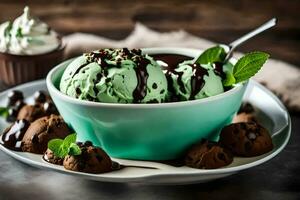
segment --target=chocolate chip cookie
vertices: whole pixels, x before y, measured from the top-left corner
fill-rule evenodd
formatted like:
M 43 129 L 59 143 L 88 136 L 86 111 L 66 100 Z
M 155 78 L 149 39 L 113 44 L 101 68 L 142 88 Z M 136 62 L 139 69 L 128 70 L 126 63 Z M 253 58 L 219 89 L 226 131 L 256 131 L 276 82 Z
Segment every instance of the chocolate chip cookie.
M 31 123 L 24 136 L 22 142 L 22 150 L 26 152 L 36 153 L 39 154 L 43 154 L 47 149 L 48 142 L 52 139 L 57 138 L 63 139 L 68 135 L 72 132 L 71 131 L 68 126 L 60 116 L 55 115 L 51 115 L 49 116 L 43 117 L 36 120 L 32 123 Z
M 233 161 L 233 157 L 230 151 L 220 146 L 218 143 L 205 140 L 202 140 L 201 142 L 191 147 L 191 148 L 188 152 L 185 157 L 185 164 L 190 167 L 194 168 L 203 169 L 213 169 L 222 167 L 228 165 Z
M 66 169 L 70 170 L 75 171 L 90 173 L 102 173 L 112 171 L 112 162 L 110 158 L 101 148 L 92 146 L 93 145 L 89 142 L 90 143 L 79 143 L 78 146 L 79 144 L 81 150 L 81 154 L 73 156 L 74 155 L 67 155 L 64 160 L 63 165 Z
M 256 156 L 269 152 L 273 149 L 273 145 L 271 137 L 267 129 L 256 123 L 250 122 L 240 122 L 242 123 L 237 123 L 229 125 L 223 128 L 221 132 L 220 137 L 219 143 L 226 148 L 232 151 L 234 155 L 247 157 Z

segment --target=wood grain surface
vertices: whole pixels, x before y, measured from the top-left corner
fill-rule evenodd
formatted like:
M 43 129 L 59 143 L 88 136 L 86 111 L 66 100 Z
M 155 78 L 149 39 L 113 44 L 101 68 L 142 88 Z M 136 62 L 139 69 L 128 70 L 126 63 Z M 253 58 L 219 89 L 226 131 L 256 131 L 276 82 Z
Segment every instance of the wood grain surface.
M 273 17 L 277 17 L 279 22 L 277 27 L 252 40 L 239 49 L 242 51 L 259 50 L 263 50 L 271 53 L 272 57 L 285 60 L 300 66 L 300 60 L 298 56 L 300 53 L 300 0 L 262 0 L 258 1 L 244 0 L 219 0 L 201 1 L 191 0 L 187 1 L 181 0 L 168 0 L 164 1 L 144 0 L 134 1 L 118 0 L 114 1 L 110 0 L 67 0 L 63 1 L 55 0 L 37 0 L 29 1 L 7 0 L 0 0 L 0 22 L 13 19 L 21 13 L 24 6 L 28 5 L 32 8 L 32 12 L 46 22 L 57 31 L 63 34 L 67 34 L 75 32 L 86 32 L 93 33 L 115 39 L 121 39 L 127 36 L 132 30 L 136 22 L 141 22 L 153 29 L 161 31 L 168 31 L 172 30 L 183 29 L 193 34 L 219 42 L 227 43 L 258 25 Z

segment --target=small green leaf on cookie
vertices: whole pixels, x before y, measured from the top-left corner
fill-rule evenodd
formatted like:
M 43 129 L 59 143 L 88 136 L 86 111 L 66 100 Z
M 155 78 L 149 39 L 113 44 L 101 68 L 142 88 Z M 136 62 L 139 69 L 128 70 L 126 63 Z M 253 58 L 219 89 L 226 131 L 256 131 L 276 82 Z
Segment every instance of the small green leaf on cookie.
M 68 155 L 74 155 L 72 156 L 79 155 L 81 154 L 81 150 L 79 146 L 77 144 L 73 143 L 72 143 L 69 148 Z
M 65 156 L 69 154 L 72 155 L 80 155 L 81 153 L 80 147 L 75 143 L 76 141 L 76 133 L 69 135 L 63 140 L 61 139 L 53 139 L 48 142 L 48 147 L 54 154 L 56 156 L 60 158 L 64 158 Z

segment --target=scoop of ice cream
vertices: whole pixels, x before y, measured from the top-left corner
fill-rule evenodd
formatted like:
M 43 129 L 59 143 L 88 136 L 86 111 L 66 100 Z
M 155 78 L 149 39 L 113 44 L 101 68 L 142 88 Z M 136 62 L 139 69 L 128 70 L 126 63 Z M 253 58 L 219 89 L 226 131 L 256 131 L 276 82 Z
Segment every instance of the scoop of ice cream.
M 112 162 L 110 158 L 101 148 L 92 146 L 90 145 L 80 145 L 81 150 L 81 154 L 75 156 L 67 155 L 64 160 L 63 164 L 66 169 L 74 171 L 77 171 L 89 173 L 102 173 L 112 171 Z
M 55 115 L 51 115 L 49 116 L 43 117 L 36 120 L 30 125 L 25 134 L 22 141 L 22 150 L 28 152 L 36 153 L 39 154 L 43 154 L 47 149 L 48 142 L 52 139 L 57 138 L 63 139 L 68 135 L 71 133 L 71 132 L 68 126 L 60 116 Z
M 51 29 L 47 24 L 43 22 L 38 19 L 31 16 L 29 8 L 25 6 L 23 14 L 12 22 L 8 21 L 0 25 L 0 51 L 18 55 L 35 55 L 50 52 L 56 49 L 60 46 L 61 42 L 56 32 Z
M 207 97 L 216 95 L 224 92 L 221 75 L 215 72 L 215 70 L 212 65 L 194 64 L 192 60 L 188 60 L 181 63 L 175 68 L 167 68 L 164 70 L 168 79 L 170 89 L 171 93 L 172 91 L 176 94 L 171 94 L 177 96 L 179 100 L 190 100 L 199 99 Z
M 66 69 L 62 77 L 60 84 L 60 90 L 67 95 L 80 99 L 93 101 L 113 103 L 142 103 L 161 102 L 165 100 L 167 93 L 167 81 L 160 67 L 154 59 L 147 55 L 143 55 L 141 51 L 136 49 L 131 50 L 125 49 L 104 49 L 86 54 L 75 59 Z

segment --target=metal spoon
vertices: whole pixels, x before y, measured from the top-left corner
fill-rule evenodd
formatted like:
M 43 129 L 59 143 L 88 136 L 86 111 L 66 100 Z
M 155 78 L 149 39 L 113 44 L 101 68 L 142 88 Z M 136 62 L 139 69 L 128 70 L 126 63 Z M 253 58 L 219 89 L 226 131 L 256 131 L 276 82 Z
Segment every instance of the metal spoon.
M 228 45 L 221 44 L 221 45 L 225 50 L 227 53 L 224 63 L 225 62 L 229 60 L 231 56 L 233 51 L 240 45 L 244 43 L 246 41 L 252 38 L 262 32 L 276 25 L 277 21 L 277 19 L 276 18 L 272 18 L 272 19 L 263 24 L 257 28 L 232 42 Z M 198 57 L 197 56 L 194 60 L 196 61 Z

